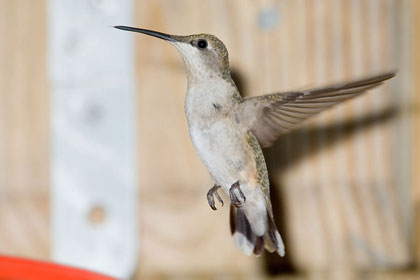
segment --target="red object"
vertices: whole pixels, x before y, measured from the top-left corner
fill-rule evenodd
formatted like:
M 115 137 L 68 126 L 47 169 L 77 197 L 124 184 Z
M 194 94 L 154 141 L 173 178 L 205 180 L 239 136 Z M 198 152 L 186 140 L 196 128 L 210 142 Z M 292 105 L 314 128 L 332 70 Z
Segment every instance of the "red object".
M 0 280 L 66 280 L 117 280 L 111 277 L 92 272 L 86 270 L 69 267 L 52 263 L 12 257 L 0 256 Z

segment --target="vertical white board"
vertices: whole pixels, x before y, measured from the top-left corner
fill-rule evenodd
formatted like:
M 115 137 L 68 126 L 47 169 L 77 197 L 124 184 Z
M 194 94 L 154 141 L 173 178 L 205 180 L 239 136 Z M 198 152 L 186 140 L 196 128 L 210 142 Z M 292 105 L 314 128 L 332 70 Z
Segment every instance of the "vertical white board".
M 133 0 L 72 0 L 48 0 L 48 69 L 50 81 L 52 130 L 51 134 L 52 154 L 51 168 L 52 188 L 51 192 L 52 238 L 52 256 L 55 261 L 104 273 L 121 278 L 128 278 L 135 269 L 138 247 L 137 241 L 138 235 L 137 228 L 136 155 L 134 62 L 135 64 L 132 36 L 109 27 L 118 24 L 132 24 Z

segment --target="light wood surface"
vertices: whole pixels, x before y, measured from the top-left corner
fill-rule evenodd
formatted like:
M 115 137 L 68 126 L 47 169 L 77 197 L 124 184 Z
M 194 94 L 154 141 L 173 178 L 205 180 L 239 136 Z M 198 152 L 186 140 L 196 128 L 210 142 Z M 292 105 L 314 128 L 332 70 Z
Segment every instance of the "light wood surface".
M 413 42 L 412 40 L 413 57 L 413 69 L 412 76 L 414 81 L 413 88 L 414 113 L 412 148 L 414 153 L 413 154 L 412 175 L 413 183 L 412 187 L 414 203 L 414 218 L 415 224 L 413 233 L 414 237 L 416 260 L 417 265 L 420 265 L 420 172 L 419 174 L 420 166 L 420 150 L 419 146 L 420 140 L 420 95 L 418 94 L 420 91 L 420 38 L 420 1 L 414 1 L 412 11 L 413 17 L 412 34 Z
M 190 142 L 183 110 L 186 78 L 181 59 L 173 47 L 157 39 L 139 35 L 136 40 L 138 89 L 139 180 L 140 228 L 141 232 L 138 277 L 160 279 L 171 279 L 170 275 L 199 277 L 207 279 L 228 277 L 253 279 L 265 271 L 283 271 L 291 267 L 305 273 L 289 279 L 339 279 L 337 275 L 348 275 L 347 279 L 385 279 L 415 279 L 418 275 L 412 273 L 364 274 L 359 271 L 392 270 L 404 268 L 420 260 L 420 187 L 418 142 L 420 138 L 419 91 L 420 60 L 419 51 L 419 2 L 410 0 L 288 1 L 157 0 L 153 1 L 137 1 L 136 10 L 137 26 L 175 34 L 212 33 L 225 42 L 230 52 L 231 67 L 240 78 L 240 87 L 246 96 L 285 90 L 299 89 L 356 78 L 391 69 L 398 69 L 398 76 L 382 87 L 364 96 L 316 117 L 266 151 L 272 185 L 272 195 L 277 222 L 286 241 L 287 259 L 281 259 L 271 255 L 257 259 L 244 256 L 234 248 L 229 231 L 227 206 L 214 213 L 208 206 L 205 195 L 212 183 L 207 172 L 196 155 Z M 46 1 L 2 0 L 0 7 L 0 253 L 47 259 L 49 255 L 49 100 L 46 76 Z
M 39 1 L 19 0 L 15 1 L 1 0 L 0 5 L 0 229 L 0 254 L 22 255 L 36 258 L 47 259 L 49 255 L 49 149 L 49 97 L 47 89 L 46 70 L 46 1 Z

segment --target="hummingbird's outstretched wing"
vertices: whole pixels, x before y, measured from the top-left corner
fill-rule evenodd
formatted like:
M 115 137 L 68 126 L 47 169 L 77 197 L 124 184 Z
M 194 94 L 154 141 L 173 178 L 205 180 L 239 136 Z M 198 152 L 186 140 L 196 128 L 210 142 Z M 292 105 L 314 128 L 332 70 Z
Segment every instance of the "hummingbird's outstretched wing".
M 395 76 L 395 71 L 349 82 L 318 88 L 301 91 L 278 93 L 254 97 L 245 98 L 240 105 L 240 118 L 249 128 L 257 138 L 262 147 L 269 147 L 276 141 L 279 136 L 288 132 L 299 124 L 305 119 L 314 115 L 336 104 L 359 95 L 365 91 L 381 85 L 382 82 Z

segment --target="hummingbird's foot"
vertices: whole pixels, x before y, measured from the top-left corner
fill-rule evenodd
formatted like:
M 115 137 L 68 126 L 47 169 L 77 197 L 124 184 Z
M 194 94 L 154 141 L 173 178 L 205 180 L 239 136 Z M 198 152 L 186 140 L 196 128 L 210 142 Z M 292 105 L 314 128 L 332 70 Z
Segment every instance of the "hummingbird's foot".
M 234 183 L 229 190 L 229 192 L 231 203 L 234 206 L 238 208 L 241 207 L 246 200 L 246 198 L 242 191 L 240 187 L 239 181 L 238 181 Z M 243 201 L 241 201 L 238 197 L 235 192 L 236 189 Z
M 222 205 L 223 208 L 224 203 L 220 196 L 217 192 L 217 190 L 222 186 L 216 185 L 215 185 L 208 191 L 207 196 L 207 198 L 209 205 L 213 210 L 217 210 L 217 208 L 215 206 L 214 196 L 216 196 L 217 199 Z

